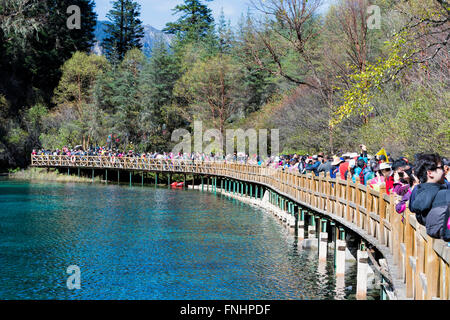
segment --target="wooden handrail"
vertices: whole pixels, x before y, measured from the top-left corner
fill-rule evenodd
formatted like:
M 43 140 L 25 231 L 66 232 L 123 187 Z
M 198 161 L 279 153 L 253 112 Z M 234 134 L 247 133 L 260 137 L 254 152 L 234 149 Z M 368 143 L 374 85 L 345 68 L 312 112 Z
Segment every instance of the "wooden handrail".
M 336 220 L 344 221 L 368 241 L 377 247 L 385 255 L 390 254 L 397 268 L 396 280 L 405 284 L 404 297 L 418 299 L 437 299 L 450 300 L 449 266 L 450 258 L 450 247 L 444 241 L 427 236 L 424 226 L 418 224 L 414 214 L 407 209 L 403 214 L 396 213 L 394 195 L 388 196 L 383 188 L 378 192 L 369 187 L 338 178 L 318 177 L 311 174 L 301 175 L 297 172 L 292 172 L 252 165 L 221 161 L 213 162 L 185 160 L 166 160 L 139 158 L 124 158 L 96 156 L 70 156 L 32 155 L 32 167 L 49 167 L 111 169 L 212 175 L 225 177 L 264 185 L 285 196 L 318 212 L 324 212 Z

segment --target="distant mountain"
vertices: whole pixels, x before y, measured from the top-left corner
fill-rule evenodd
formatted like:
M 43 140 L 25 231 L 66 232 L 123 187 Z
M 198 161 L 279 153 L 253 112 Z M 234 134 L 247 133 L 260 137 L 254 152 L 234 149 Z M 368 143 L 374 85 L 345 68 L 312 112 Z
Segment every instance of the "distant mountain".
M 142 41 L 143 46 L 142 49 L 146 56 L 150 57 L 152 49 L 154 45 L 158 40 L 162 38 L 167 44 L 170 44 L 173 38 L 173 35 L 169 35 L 149 25 L 144 25 L 144 37 Z M 101 43 L 107 37 L 106 30 L 106 21 L 98 21 L 96 26 L 95 35 L 95 44 L 93 50 L 94 53 L 101 55 L 102 51 Z

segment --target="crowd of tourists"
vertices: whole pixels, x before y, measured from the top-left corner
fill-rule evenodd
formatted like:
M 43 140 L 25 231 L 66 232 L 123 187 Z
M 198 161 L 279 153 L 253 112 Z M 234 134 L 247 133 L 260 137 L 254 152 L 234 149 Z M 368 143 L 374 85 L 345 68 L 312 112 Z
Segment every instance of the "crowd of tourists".
M 395 159 L 388 153 L 382 152 L 374 156 L 368 155 L 366 146 L 360 145 L 360 153 L 345 153 L 339 156 L 326 156 L 322 153 L 310 156 L 288 155 L 277 157 L 272 161 L 271 165 L 286 170 L 297 170 L 302 173 L 311 173 L 318 176 L 322 173 L 332 178 L 349 179 L 353 182 L 363 184 L 378 191 L 383 187 L 387 194 L 394 194 L 396 201 L 395 210 L 401 214 L 407 209 L 416 214 L 417 221 L 421 224 L 426 226 L 427 232 L 431 237 L 443 239 L 450 242 L 450 158 L 442 157 L 437 154 L 417 154 L 413 161 L 405 157 L 399 157 Z
M 360 144 L 360 153 L 344 153 L 332 156 L 326 155 L 322 152 L 315 155 L 280 155 L 263 158 L 257 155 L 252 156 L 242 153 L 237 153 L 225 155 L 208 154 L 196 152 L 192 153 L 139 153 L 132 150 L 125 152 L 100 147 L 90 148 L 84 151 L 81 146 L 71 149 L 66 147 L 59 150 L 33 150 L 33 155 L 99 156 L 119 158 L 135 158 L 167 160 L 215 161 L 236 162 L 272 168 L 290 172 L 311 173 L 317 176 L 323 175 L 344 180 L 349 179 L 353 182 L 363 184 L 377 191 L 384 190 L 388 194 L 394 193 L 396 201 L 396 211 L 401 214 L 408 208 L 411 212 L 415 213 L 418 222 L 426 226 L 427 232 L 430 236 L 450 241 L 450 159 L 436 154 L 417 154 L 413 160 L 405 157 L 394 158 L 383 150 L 375 155 L 369 155 L 366 146 Z

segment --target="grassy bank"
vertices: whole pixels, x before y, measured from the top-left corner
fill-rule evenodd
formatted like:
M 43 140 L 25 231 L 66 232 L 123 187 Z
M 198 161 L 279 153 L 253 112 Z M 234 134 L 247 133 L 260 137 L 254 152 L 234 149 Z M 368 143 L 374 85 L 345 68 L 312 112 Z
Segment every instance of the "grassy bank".
M 29 168 L 24 170 L 14 170 L 9 173 L 9 178 L 16 180 L 25 180 L 44 181 L 67 182 L 73 182 L 92 183 L 92 178 L 79 177 L 75 175 L 62 174 L 56 169 L 50 169 L 48 172 L 47 169 L 41 168 Z M 95 177 L 93 182 L 101 182 L 100 177 Z

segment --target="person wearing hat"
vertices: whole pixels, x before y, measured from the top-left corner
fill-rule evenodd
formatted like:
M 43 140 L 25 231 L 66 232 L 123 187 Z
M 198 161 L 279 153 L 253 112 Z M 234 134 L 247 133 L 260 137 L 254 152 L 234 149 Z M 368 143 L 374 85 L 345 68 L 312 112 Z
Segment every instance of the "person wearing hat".
M 375 168 L 376 176 L 368 182 L 368 185 L 377 191 L 379 191 L 382 184 L 386 184 L 386 191 L 389 195 L 390 191 L 390 189 L 388 192 L 388 186 L 387 181 L 391 175 L 391 165 L 388 163 L 379 163 Z M 393 180 L 392 182 L 392 187 L 393 185 Z
M 393 175 L 392 166 L 390 163 L 384 163 L 380 164 L 380 170 L 385 179 L 386 189 L 386 193 L 389 195 L 394 186 L 394 179 Z
M 336 176 L 339 172 L 339 164 L 343 162 L 344 160 L 345 159 L 335 156 L 334 156 L 331 164 L 330 175 L 331 178 L 336 178 Z

